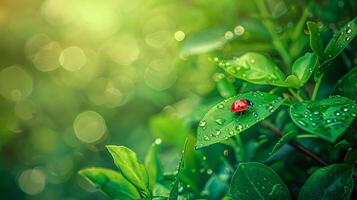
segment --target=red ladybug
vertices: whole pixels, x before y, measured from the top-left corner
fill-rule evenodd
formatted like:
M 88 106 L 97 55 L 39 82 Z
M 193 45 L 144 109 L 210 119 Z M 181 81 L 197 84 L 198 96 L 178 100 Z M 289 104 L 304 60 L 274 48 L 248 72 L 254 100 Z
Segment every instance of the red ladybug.
M 234 101 L 231 106 L 230 109 L 231 112 L 236 113 L 241 113 L 241 114 L 250 107 L 253 107 L 253 102 L 246 99 L 239 99 L 235 101 Z

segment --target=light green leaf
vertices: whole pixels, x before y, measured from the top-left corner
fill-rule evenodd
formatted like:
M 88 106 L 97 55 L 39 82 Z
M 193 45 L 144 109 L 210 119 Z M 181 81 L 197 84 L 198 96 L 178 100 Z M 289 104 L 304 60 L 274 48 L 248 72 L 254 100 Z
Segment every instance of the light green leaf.
M 332 92 L 332 94 L 345 96 L 346 97 L 357 100 L 357 67 L 355 67 L 352 69 L 338 81 L 334 88 Z
M 319 169 L 312 174 L 306 182 L 300 191 L 298 199 L 301 200 L 334 200 L 338 199 L 341 200 L 345 200 L 349 199 L 349 197 L 352 191 L 353 186 L 352 171 L 352 167 L 347 164 L 335 164 Z
M 291 131 L 287 133 L 282 137 L 281 137 L 275 145 L 270 153 L 270 155 L 273 155 L 275 153 L 283 146 L 297 137 L 298 134 L 296 132 L 292 131 Z
M 348 98 L 339 96 L 332 96 L 332 97 L 318 101 L 306 101 L 290 106 L 290 115 L 296 125 L 302 129 L 306 131 L 317 135 L 326 140 L 331 142 L 335 142 L 345 131 L 350 125 L 353 121 L 357 113 L 357 107 L 356 102 Z
M 148 173 L 149 177 L 149 188 L 152 192 L 157 181 L 161 176 L 162 178 L 162 170 L 161 165 L 158 154 L 159 148 L 161 141 L 162 140 L 158 139 L 152 145 L 148 151 L 147 155 L 146 153 L 145 163 L 145 167 Z
M 256 84 L 260 84 L 277 85 L 276 82 L 278 81 L 282 82 L 285 80 L 285 76 L 283 72 L 274 63 L 264 56 L 260 54 L 251 52 L 243 55 L 237 58 L 230 60 L 220 60 L 217 58 L 214 59 L 215 63 L 223 69 L 228 73 L 237 78 Z
M 292 70 L 292 74 L 296 76 L 299 80 L 300 84 L 300 87 L 304 86 L 304 85 L 309 79 L 316 67 L 318 63 L 318 58 L 315 53 L 308 53 L 303 56 L 299 58 L 293 63 Z
M 200 122 L 197 132 L 197 139 L 196 148 L 199 148 L 214 144 L 227 139 L 247 129 L 266 118 L 270 115 L 282 104 L 284 100 L 280 97 L 266 93 L 257 91 L 258 92 L 251 92 L 240 94 L 236 96 L 227 99 L 219 103 L 210 109 L 203 118 Z M 230 107 L 233 102 L 238 99 L 248 99 L 254 103 L 254 107 L 249 109 L 242 115 L 238 113 L 234 113 L 230 112 Z
M 136 155 L 133 151 L 128 148 L 123 146 L 107 145 L 106 147 L 112 156 L 115 164 L 119 169 L 119 170 L 124 177 L 138 189 L 143 196 L 147 196 L 151 193 L 150 192 L 148 188 L 149 187 L 149 183 L 148 174 L 143 164 L 138 160 Z
M 180 48 L 180 54 L 183 56 L 187 56 L 200 54 L 209 52 L 220 48 L 226 44 L 229 41 L 225 39 L 225 31 L 222 29 L 212 29 L 189 35 L 188 35 L 186 39 L 181 43 Z
M 214 76 L 214 81 L 215 79 L 217 89 L 220 94 L 223 98 L 227 98 L 236 95 L 236 93 L 237 93 L 235 88 L 231 81 L 223 74 L 221 73 L 219 73 Z
M 169 144 L 177 146 L 179 148 L 181 148 L 185 140 L 186 136 L 188 132 L 188 128 L 184 124 L 183 120 L 174 115 L 164 114 L 159 114 L 150 118 L 149 125 L 150 131 L 155 137 L 159 138 L 163 139 L 162 140 L 165 144 Z
M 289 192 L 286 186 L 279 176 L 269 167 L 263 164 L 254 162 L 248 162 L 239 164 L 237 169 L 233 176 L 231 183 L 230 190 L 233 199 L 238 200 L 263 200 L 267 199 L 282 200 L 289 200 L 290 198 Z
M 91 182 L 100 190 L 107 195 L 112 199 L 119 200 L 124 199 L 122 200 L 140 199 L 140 195 L 136 188 L 129 182 L 119 173 L 109 169 L 101 168 L 88 168 L 77 172 L 81 175 L 85 177 Z
M 320 34 L 320 32 L 318 26 L 315 22 L 310 21 L 306 23 L 310 33 L 310 46 L 313 51 L 318 55 L 318 57 L 322 58 L 324 57 L 324 53 L 322 40 Z
M 329 42 L 326 47 L 324 51 L 325 56 L 324 60 L 331 60 L 334 58 L 343 51 L 344 47 L 345 49 L 349 43 L 353 40 L 357 33 L 357 17 L 355 17 L 355 18 L 343 26 L 333 37 Z

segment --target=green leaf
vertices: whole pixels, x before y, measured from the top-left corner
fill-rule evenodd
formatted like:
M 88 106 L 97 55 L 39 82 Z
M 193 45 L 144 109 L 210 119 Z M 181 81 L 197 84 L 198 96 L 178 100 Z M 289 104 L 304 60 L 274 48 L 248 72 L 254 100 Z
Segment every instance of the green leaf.
M 313 51 L 318 55 L 318 57 L 322 58 L 324 57 L 324 53 L 322 40 L 320 34 L 320 32 L 318 26 L 315 22 L 310 21 L 306 23 L 310 33 L 310 46 Z
M 148 188 L 149 187 L 149 183 L 148 174 L 143 164 L 138 160 L 136 155 L 133 151 L 128 148 L 123 146 L 107 145 L 106 147 L 112 156 L 115 164 L 119 169 L 119 170 L 123 176 L 137 188 L 143 196 L 147 196 L 151 193 L 150 192 Z
M 274 146 L 271 152 L 270 151 L 270 155 L 272 155 L 277 152 L 280 148 L 292 140 L 296 138 L 298 134 L 296 132 L 292 131 L 291 131 L 287 133 L 282 137 L 278 140 L 278 141 Z
M 234 86 L 230 80 L 223 74 L 221 73 L 219 73 L 214 76 L 214 81 L 215 79 L 217 89 L 220 94 L 223 98 L 227 98 L 233 96 L 237 94 L 236 90 Z
M 176 173 L 174 182 L 173 182 L 171 190 L 169 196 L 168 200 L 177 200 L 178 198 L 179 189 L 180 181 L 180 177 L 184 167 L 184 157 L 186 150 L 188 142 L 188 140 L 186 140 L 184 146 L 183 150 L 182 151 L 181 156 L 177 169 L 177 173 Z
M 257 123 L 261 121 L 270 115 L 282 104 L 284 100 L 280 97 L 266 93 L 257 91 L 255 92 L 251 92 L 240 94 L 236 96 L 227 99 L 219 103 L 210 109 L 203 118 L 200 122 L 197 132 L 197 139 L 196 148 L 201 148 L 227 139 L 249 128 Z M 253 108 L 248 109 L 244 114 L 234 113 L 230 112 L 230 107 L 233 102 L 238 99 L 247 99 L 253 102 L 254 104 Z
M 349 197 L 352 191 L 353 186 L 352 171 L 352 167 L 347 164 L 334 164 L 329 166 L 319 169 L 312 174 L 306 182 L 300 191 L 298 199 L 301 200 L 334 200 L 336 199 L 345 200 L 349 199 Z
M 352 69 L 338 81 L 334 88 L 332 92 L 332 94 L 340 95 L 353 99 L 357 100 L 357 67 L 355 67 Z
M 324 139 L 333 143 L 339 138 L 350 125 L 353 121 L 357 113 L 357 107 L 356 102 L 348 98 L 339 96 L 332 96 L 332 97 L 318 101 L 306 101 L 290 106 L 290 115 L 296 125 L 302 129 L 306 131 L 317 135 Z
M 214 59 L 215 63 L 223 69 L 228 73 L 237 78 L 256 84 L 262 84 L 277 85 L 276 82 L 279 81 L 283 82 L 285 79 L 285 75 L 274 63 L 264 56 L 260 54 L 251 52 L 243 55 L 237 58 L 230 60 L 220 60 L 217 58 Z
M 188 128 L 184 124 L 183 120 L 174 115 L 164 114 L 159 114 L 150 118 L 149 125 L 150 131 L 155 137 L 160 138 L 161 138 L 164 143 L 174 145 L 180 148 L 181 148 L 185 140 L 186 136 L 188 132 Z
M 158 153 L 161 140 L 159 139 L 157 139 L 151 146 L 146 155 L 145 162 L 145 167 L 149 176 L 149 187 L 150 191 L 153 191 L 155 185 L 158 179 L 159 180 L 162 176 L 162 170 L 160 161 Z
M 299 58 L 293 63 L 292 70 L 292 74 L 296 76 L 298 78 L 300 83 L 300 87 L 304 86 L 304 85 L 309 79 L 316 67 L 318 63 L 318 58 L 315 53 L 308 53 L 303 56 Z
M 220 48 L 226 44 L 229 41 L 225 39 L 225 31 L 222 29 L 212 29 L 190 35 L 181 43 L 180 48 L 180 54 L 183 56 L 187 56 L 200 54 L 209 52 Z
M 126 200 L 133 199 L 140 199 L 140 195 L 134 186 L 129 182 L 119 173 L 109 169 L 101 168 L 88 168 L 77 172 L 81 175 L 85 177 L 104 193 L 112 199 L 116 199 L 117 200 L 122 199 Z
M 262 200 L 267 199 L 282 200 L 286 200 L 290 199 L 289 191 L 284 183 L 275 171 L 274 171 L 269 167 L 263 164 L 254 162 L 248 162 L 239 164 L 237 169 L 232 178 L 230 189 L 230 192 L 234 200 L 255 200 L 259 199 Z
M 349 43 L 353 40 L 357 33 L 357 17 L 355 17 L 355 18 L 342 27 L 333 37 L 329 42 L 324 50 L 325 60 L 331 60 L 334 58 L 343 51 L 344 47 L 345 49 Z

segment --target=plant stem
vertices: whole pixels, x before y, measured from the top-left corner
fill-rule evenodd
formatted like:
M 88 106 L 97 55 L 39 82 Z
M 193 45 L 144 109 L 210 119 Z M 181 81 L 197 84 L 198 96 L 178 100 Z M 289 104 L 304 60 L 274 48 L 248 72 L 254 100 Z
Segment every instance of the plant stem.
M 305 23 L 306 20 L 309 15 L 311 6 L 312 4 L 312 2 L 309 2 L 307 6 L 305 8 L 296 26 L 296 28 L 295 28 L 293 33 L 292 34 L 291 40 L 294 41 L 296 41 L 300 35 L 304 27 Z
M 329 165 L 318 156 L 312 152 L 306 149 L 301 145 L 298 143 L 294 141 L 292 141 L 288 143 L 299 151 L 305 155 L 309 157 L 315 161 L 320 165 L 322 166 L 326 166 Z M 269 123 L 265 122 L 262 122 L 262 125 L 267 128 L 273 131 L 273 132 L 281 137 L 285 136 L 284 135 L 284 133 Z
M 241 141 L 240 135 L 238 134 L 234 137 L 238 148 L 235 149 L 235 150 L 238 155 L 238 158 L 239 156 L 241 162 L 242 162 L 246 161 L 244 147 Z
M 297 93 L 292 89 L 290 88 L 288 89 L 291 94 L 299 101 L 301 102 L 305 100 Z
M 277 34 L 274 28 L 274 24 L 268 19 L 269 17 L 268 11 L 265 4 L 264 0 L 255 0 L 255 2 L 260 13 L 262 17 L 262 21 L 265 26 L 270 33 L 272 40 L 272 42 L 274 46 L 278 52 L 280 56 L 283 60 L 286 66 L 289 67 L 291 62 L 291 59 L 288 53 L 281 40 Z
M 311 98 L 311 100 L 316 100 L 317 95 L 320 85 L 322 81 L 323 75 L 321 75 L 321 76 L 317 78 L 313 91 Z

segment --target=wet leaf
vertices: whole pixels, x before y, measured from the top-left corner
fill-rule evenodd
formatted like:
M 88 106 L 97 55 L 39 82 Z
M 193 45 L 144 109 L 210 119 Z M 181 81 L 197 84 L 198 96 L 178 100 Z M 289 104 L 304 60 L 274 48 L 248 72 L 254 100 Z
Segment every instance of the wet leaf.
M 214 59 L 215 63 L 223 69 L 228 73 L 237 78 L 256 84 L 260 84 L 265 85 L 265 84 L 272 85 L 276 85 L 280 86 L 285 81 L 285 76 L 283 72 L 278 68 L 276 64 L 275 64 L 263 55 L 256 53 L 249 52 L 237 58 L 230 60 L 220 60 L 217 58 Z M 278 81 L 283 82 L 277 85 Z
M 353 121 L 356 116 L 357 112 L 357 107 L 356 102 L 348 98 L 339 96 L 332 96 L 332 97 L 318 101 L 305 101 L 294 105 L 290 107 L 290 113 L 291 117 L 296 125 L 302 129 L 306 131 L 317 135 L 324 139 L 333 143 L 341 136 L 350 125 Z
M 329 42 L 324 50 L 325 60 L 330 60 L 334 58 L 343 51 L 344 47 L 345 49 L 349 43 L 353 40 L 357 33 L 357 17 L 355 17 L 355 18 L 342 27 L 333 37 Z
M 301 87 L 305 85 L 305 84 L 309 79 L 318 63 L 318 58 L 315 53 L 308 53 L 303 56 L 299 58 L 293 63 L 292 70 L 292 74 L 296 76 L 299 80 L 299 86 Z
M 258 92 L 251 92 L 240 94 L 236 96 L 227 99 L 219 103 L 210 109 L 199 123 L 196 148 L 204 147 L 227 139 L 247 129 L 266 118 L 270 115 L 282 104 L 284 100 L 280 97 L 266 93 L 257 91 Z M 230 107 L 233 102 L 238 99 L 247 99 L 253 102 L 254 104 L 253 108 L 248 109 L 244 114 L 234 113 L 230 112 Z
M 260 199 L 262 200 L 267 199 L 282 200 L 286 200 L 290 199 L 289 191 L 284 183 L 275 171 L 274 171 L 269 167 L 263 164 L 254 162 L 248 162 L 239 164 L 237 169 L 232 178 L 230 189 L 230 192 L 234 200 L 255 200 Z
M 310 46 L 313 51 L 318 55 L 318 57 L 322 58 L 324 57 L 324 53 L 322 40 L 321 38 L 319 29 L 317 24 L 314 22 L 309 21 L 308 23 L 307 21 L 307 26 L 309 30 L 310 36 Z
M 190 35 L 181 43 L 180 50 L 180 54 L 183 56 L 187 56 L 200 54 L 208 52 L 219 49 L 221 47 L 226 44 L 228 40 L 226 40 L 224 36 L 226 32 L 222 29 L 212 29 L 210 30 L 204 31 Z
M 349 199 L 349 197 L 352 191 L 353 186 L 352 171 L 352 167 L 347 164 L 335 164 L 319 169 L 312 174 L 306 182 L 300 191 L 298 199 L 303 200 L 309 199 L 310 200 L 322 200 L 320 199 L 329 200 L 333 200 L 338 199 L 345 200 Z
M 152 192 L 157 181 L 161 176 L 162 178 L 162 171 L 161 164 L 160 162 L 158 153 L 160 144 L 159 142 L 154 142 L 148 151 L 147 155 L 146 153 L 145 163 L 145 167 L 147 171 L 149 180 L 149 188 Z
M 357 100 L 357 67 L 356 67 L 352 69 L 338 81 L 334 88 L 332 92 L 332 94 L 340 95 L 353 99 Z
M 106 147 L 112 156 L 115 164 L 119 169 L 119 170 L 123 176 L 139 190 L 142 195 L 147 196 L 151 193 L 150 192 L 148 188 L 149 184 L 148 174 L 143 164 L 138 160 L 136 155 L 133 151 L 128 148 L 123 146 L 107 145 Z
M 129 182 L 119 173 L 109 169 L 101 168 L 88 168 L 80 171 L 79 170 L 79 174 L 87 178 L 91 182 L 100 190 L 107 195 L 112 199 L 117 199 L 117 200 L 121 199 L 125 200 L 134 199 L 140 199 L 139 193 L 133 185 Z

